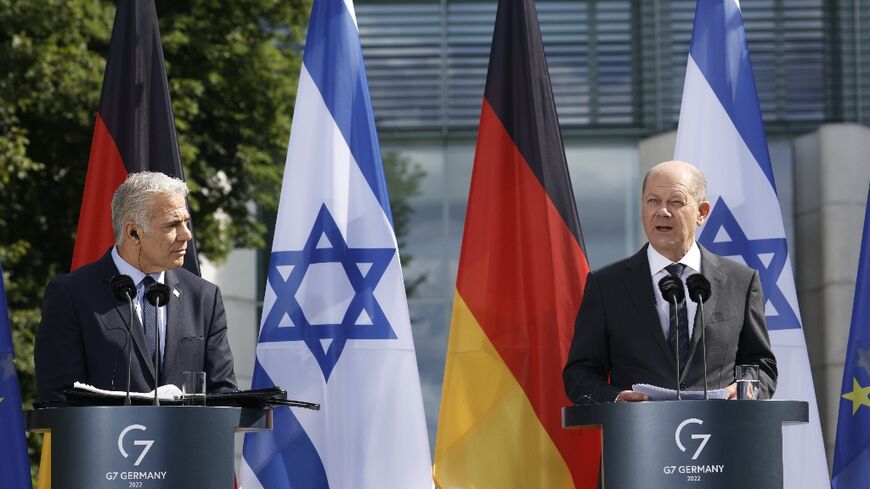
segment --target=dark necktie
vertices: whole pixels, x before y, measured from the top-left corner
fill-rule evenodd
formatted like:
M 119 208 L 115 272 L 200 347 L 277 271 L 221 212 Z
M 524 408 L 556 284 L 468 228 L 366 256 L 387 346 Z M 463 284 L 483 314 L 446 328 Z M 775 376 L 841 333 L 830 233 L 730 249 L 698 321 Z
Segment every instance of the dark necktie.
M 155 354 L 156 348 L 156 328 L 157 308 L 148 302 L 143 293 L 142 304 L 142 321 L 146 343 L 153 365 L 157 356 Z M 143 292 L 150 285 L 156 283 L 153 277 L 147 275 L 142 281 Z
M 673 353 L 679 352 L 679 360 L 680 372 L 684 369 L 688 355 L 689 345 L 689 340 L 688 319 L 685 299 L 677 304 L 677 309 L 675 312 L 673 302 L 669 303 L 669 332 L 668 339 Z M 670 275 L 680 279 L 686 266 L 680 263 L 673 263 L 665 268 Z M 679 338 L 679 347 L 677 350 L 677 335 Z M 674 334 L 678 331 L 679 335 Z

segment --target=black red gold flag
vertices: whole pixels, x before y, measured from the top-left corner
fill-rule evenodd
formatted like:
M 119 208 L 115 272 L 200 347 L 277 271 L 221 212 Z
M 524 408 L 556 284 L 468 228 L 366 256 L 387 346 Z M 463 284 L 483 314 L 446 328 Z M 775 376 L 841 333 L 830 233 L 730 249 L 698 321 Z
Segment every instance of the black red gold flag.
M 183 175 L 155 6 L 153 0 L 120 0 L 118 4 L 112 33 L 99 106 L 96 117 L 72 263 L 72 270 L 97 259 L 114 243 L 111 224 L 110 201 L 115 190 L 129 173 L 146 170 L 160 172 L 183 179 Z M 195 244 L 192 240 L 188 245 L 184 267 L 199 275 Z
M 437 487 L 562 488 L 595 488 L 600 451 L 599 430 L 568 431 L 561 428 L 561 409 L 571 404 L 563 390 L 562 373 L 589 269 L 557 117 L 534 0 L 501 0 L 498 7 L 480 123 L 456 286 L 433 470 Z

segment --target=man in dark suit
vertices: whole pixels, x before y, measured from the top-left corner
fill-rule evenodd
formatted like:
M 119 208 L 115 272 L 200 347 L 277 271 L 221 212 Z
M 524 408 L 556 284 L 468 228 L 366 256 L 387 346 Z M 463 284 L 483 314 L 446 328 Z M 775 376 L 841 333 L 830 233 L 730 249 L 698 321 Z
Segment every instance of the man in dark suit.
M 742 364 L 759 365 L 761 397 L 772 397 L 776 384 L 777 370 L 764 319 L 764 300 L 757 272 L 743 265 L 714 255 L 695 242 L 696 230 L 708 217 L 712 205 L 707 200 L 706 180 L 699 170 L 686 162 L 672 161 L 657 165 L 646 174 L 642 191 L 642 220 L 648 243 L 636 255 L 589 273 L 563 377 L 568 398 L 579 404 L 591 399 L 598 402 L 648 401 L 647 395 L 632 390 L 633 384 L 649 384 L 672 389 L 677 389 L 676 362 L 680 351 L 674 329 L 680 313 L 685 314 L 684 323 L 688 330 L 682 342 L 680 388 L 700 391 L 705 383 L 700 340 L 700 318 L 695 318 L 697 304 L 687 299 L 672 314 L 658 287 L 659 281 L 668 274 L 679 276 L 682 281 L 694 273 L 703 273 L 711 284 L 712 296 L 704 305 L 708 381 L 711 389 L 726 388 L 728 399 L 736 396 L 734 366 Z
M 235 390 L 236 386 L 232 355 L 228 344 L 225 314 L 219 287 L 181 268 L 187 245 L 192 236 L 188 228 L 189 214 L 186 204 L 188 189 L 184 181 L 159 173 L 143 172 L 131 174 L 115 192 L 112 202 L 112 221 L 116 244 L 101 259 L 60 277 L 49 284 L 44 295 L 42 318 L 35 344 L 36 377 L 39 397 L 43 401 L 64 400 L 63 390 L 78 381 L 103 389 L 126 390 L 127 339 L 128 327 L 132 327 L 132 358 L 131 391 L 146 392 L 155 387 L 155 362 L 160 361 L 159 385 L 170 384 L 180 386 L 182 371 L 206 371 L 208 392 Z M 127 302 L 115 299 L 109 281 L 118 274 L 130 275 L 137 287 L 132 319 Z M 164 283 L 170 290 L 168 305 L 155 310 L 143 297 L 146 284 L 152 281 Z M 156 329 L 160 331 L 160 348 L 156 346 Z

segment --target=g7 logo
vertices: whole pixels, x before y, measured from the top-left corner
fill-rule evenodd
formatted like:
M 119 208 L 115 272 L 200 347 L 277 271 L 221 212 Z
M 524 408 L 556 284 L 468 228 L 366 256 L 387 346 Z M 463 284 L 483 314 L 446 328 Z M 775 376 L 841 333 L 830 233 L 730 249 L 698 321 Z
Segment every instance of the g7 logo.
M 119 451 L 124 458 L 128 458 L 128 454 L 124 448 L 124 439 L 128 432 L 132 430 L 139 430 L 144 431 L 147 429 L 144 425 L 134 424 L 126 427 L 120 434 L 118 438 L 118 447 Z M 134 466 L 138 466 L 152 447 L 154 440 L 135 440 L 132 445 L 140 446 L 144 446 L 144 448 L 134 463 Z
M 682 452 L 686 452 L 686 449 L 681 440 L 681 432 L 687 425 L 692 424 L 702 425 L 703 421 L 696 418 L 689 418 L 679 424 L 675 432 L 675 441 L 677 446 Z M 698 440 L 702 440 L 692 457 L 692 460 L 696 460 L 704 449 L 711 436 L 710 434 L 693 434 L 690 439 Z

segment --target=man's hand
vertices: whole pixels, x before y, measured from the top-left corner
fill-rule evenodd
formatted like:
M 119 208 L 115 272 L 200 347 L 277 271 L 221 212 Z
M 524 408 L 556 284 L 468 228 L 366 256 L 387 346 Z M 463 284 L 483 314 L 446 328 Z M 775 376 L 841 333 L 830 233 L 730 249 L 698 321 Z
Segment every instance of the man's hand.
M 619 393 L 614 402 L 635 402 L 648 401 L 649 397 L 648 395 L 630 390 L 626 390 Z M 735 392 L 736 394 L 736 387 Z
M 733 383 L 727 387 L 726 390 L 726 399 L 729 400 L 736 400 L 737 398 L 737 392 L 736 383 Z

